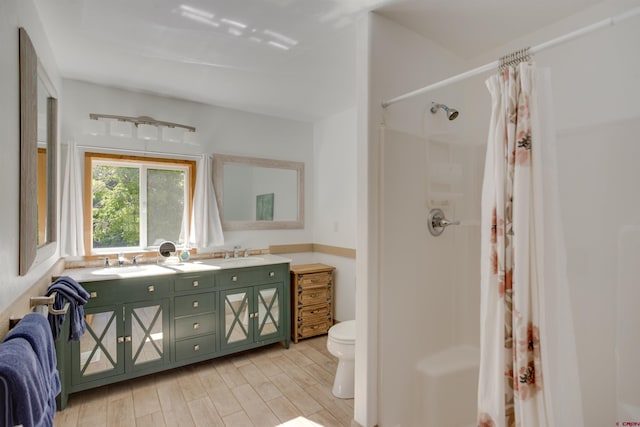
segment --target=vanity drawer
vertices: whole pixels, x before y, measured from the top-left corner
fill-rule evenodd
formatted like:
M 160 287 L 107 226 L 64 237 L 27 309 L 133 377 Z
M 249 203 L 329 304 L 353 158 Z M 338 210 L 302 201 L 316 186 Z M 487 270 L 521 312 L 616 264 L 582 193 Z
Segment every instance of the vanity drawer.
M 201 315 L 184 317 L 175 319 L 175 329 L 174 334 L 176 339 L 179 339 L 191 337 L 198 335 L 210 334 L 215 332 L 215 314 L 203 314 Z
M 300 275 L 298 279 L 298 284 L 299 288 L 306 289 L 318 287 L 325 287 L 330 284 L 332 277 L 332 272 L 320 272 L 322 273 L 308 274 Z
M 213 353 L 215 350 L 215 334 L 208 335 L 205 335 L 176 342 L 176 361 L 180 361 Z
M 298 313 L 298 321 L 303 321 L 311 323 L 320 322 L 326 319 L 331 320 L 332 318 L 332 308 L 331 304 L 325 304 L 327 303 L 318 305 L 314 306 L 306 306 L 300 309 Z
M 298 324 L 298 334 L 297 338 L 300 339 L 322 334 L 326 334 L 333 323 L 331 320 L 326 320 L 316 323 L 302 322 Z
M 131 302 L 150 299 L 161 298 L 168 296 L 169 292 L 169 279 L 148 278 L 144 279 L 119 279 L 96 282 L 86 282 L 81 284 L 90 295 L 90 297 L 85 307 L 98 307 L 106 304 L 119 303 L 123 301 Z
M 224 270 L 216 273 L 216 286 L 230 286 L 242 284 L 280 282 L 285 280 L 288 274 L 288 270 L 280 265 L 270 265 L 265 267 L 253 268 L 244 268 Z
M 322 288 L 314 288 L 303 291 L 298 294 L 298 304 L 304 306 L 314 305 L 318 304 L 326 304 L 331 301 L 331 292 L 329 288 L 326 287 Z
M 193 290 L 198 290 L 202 289 L 213 288 L 214 284 L 214 274 L 199 274 L 197 275 L 190 275 L 186 276 L 178 277 L 174 279 L 174 291 L 179 292 Z
M 174 317 L 179 317 L 188 315 L 192 315 L 210 312 L 215 312 L 215 295 L 212 291 L 208 293 L 201 293 L 175 297 L 174 302 Z
M 150 278 L 148 279 L 142 279 L 133 281 L 120 285 L 121 296 L 130 301 L 136 301 L 141 299 L 158 298 L 169 296 L 169 279 L 164 279 Z
M 84 307 L 96 307 L 119 302 L 122 297 L 121 291 L 119 292 L 121 288 L 112 282 L 87 282 L 82 284 L 85 290 L 91 295 Z

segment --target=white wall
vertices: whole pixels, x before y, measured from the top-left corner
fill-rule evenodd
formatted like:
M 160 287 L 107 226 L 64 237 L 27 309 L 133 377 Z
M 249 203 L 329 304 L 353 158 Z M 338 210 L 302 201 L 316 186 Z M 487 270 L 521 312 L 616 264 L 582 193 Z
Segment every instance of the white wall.
M 356 108 L 351 108 L 314 123 L 314 185 L 313 190 L 314 222 L 314 243 L 353 249 L 356 247 L 356 169 L 357 112 Z M 336 266 L 335 285 L 335 318 L 340 321 L 355 319 L 355 260 L 316 252 L 314 261 Z
M 434 133 L 458 134 L 462 122 L 447 123 L 444 115 L 432 118 L 428 109 L 433 101 L 460 105 L 461 93 L 451 90 L 393 105 L 382 111 L 381 102 L 407 91 L 447 76 L 461 69 L 463 61 L 429 40 L 374 13 L 372 17 L 370 73 L 369 150 L 380 157 L 369 162 L 369 183 L 381 199 L 368 206 L 379 214 L 378 241 L 369 245 L 380 255 L 380 263 L 374 266 L 379 282 L 379 289 L 369 287 L 367 292 L 377 292 L 379 296 L 378 316 L 375 320 L 369 319 L 368 326 L 373 331 L 378 324 L 378 424 L 382 426 L 417 426 L 414 416 L 425 403 L 415 391 L 419 388 L 416 366 L 418 361 L 455 343 L 453 284 L 453 272 L 464 267 L 454 262 L 454 232 L 449 232 L 435 239 L 427 231 L 426 165 L 428 158 L 428 136 Z M 386 130 L 381 138 L 380 124 L 384 119 Z
M 118 89 L 72 80 L 63 80 L 66 100 L 62 113 L 62 144 L 74 139 L 77 144 L 127 149 L 156 151 L 180 154 L 219 153 L 304 162 L 306 171 L 305 188 L 305 228 L 298 230 L 273 230 L 225 231 L 225 247 L 230 248 L 237 244 L 247 248 L 266 248 L 270 245 L 289 243 L 306 243 L 312 241 L 313 235 L 314 214 L 312 197 L 314 177 L 309 171 L 313 171 L 313 125 L 309 123 L 283 119 L 187 101 Z M 156 119 L 196 126 L 198 146 L 194 145 L 155 141 L 147 142 L 133 138 L 122 138 L 107 136 L 93 136 L 83 134 L 83 123 L 90 113 L 98 113 L 131 116 L 150 116 Z
M 637 340 L 628 340 L 628 330 L 622 322 L 629 314 L 622 312 L 625 301 L 636 300 L 637 293 L 628 285 L 629 273 L 628 257 L 621 251 L 630 244 L 625 230 L 632 230 L 640 224 L 640 199 L 636 188 L 640 178 L 640 169 L 636 166 L 640 148 L 638 133 L 640 128 L 640 59 L 638 44 L 640 40 L 640 19 L 636 17 L 618 25 L 539 53 L 534 57 L 538 67 L 550 67 L 558 145 L 559 183 L 561 218 L 567 250 L 567 265 L 572 304 L 585 425 L 594 427 L 639 420 L 617 412 L 616 401 L 640 407 L 640 396 L 630 394 L 625 384 L 639 384 L 640 374 L 634 369 L 625 369 L 617 361 L 625 361 L 628 354 L 638 354 L 640 347 Z M 532 46 L 637 6 L 637 1 L 611 1 L 605 2 L 490 52 L 484 53 L 469 63 L 469 68 L 494 60 L 501 55 L 525 46 Z M 471 116 L 469 128 L 486 136 L 490 111 L 490 99 L 483 82 L 487 75 L 465 82 L 466 114 Z M 626 331 L 616 339 L 616 331 Z
M 278 118 L 170 98 L 118 89 L 72 80 L 64 80 L 66 101 L 62 114 L 62 144 L 72 139 L 78 144 L 116 148 L 167 152 L 180 154 L 215 153 L 233 154 L 305 162 L 305 228 L 300 230 L 271 230 L 225 231 L 225 247 L 230 248 L 237 244 L 247 248 L 266 248 L 270 245 L 313 242 L 349 248 L 355 248 L 355 146 L 356 110 L 350 109 L 330 116 L 315 124 Z M 139 139 L 84 135 L 82 122 L 88 118 L 89 113 L 97 113 L 136 116 L 142 115 L 151 116 L 159 120 L 172 121 L 197 127 L 198 146 L 161 142 L 144 142 Z M 290 256 L 292 263 L 300 263 L 299 259 L 312 259 L 307 262 L 323 262 L 337 267 L 335 319 L 346 320 L 355 318 L 355 265 L 354 260 L 317 254 Z
M 41 260 L 24 276 L 18 277 L 19 218 L 19 209 L 20 193 L 19 188 L 20 166 L 19 106 L 18 27 L 24 27 L 27 31 L 38 55 L 56 91 L 61 105 L 63 100 L 60 76 L 32 0 L 3 0 L 0 4 L 0 77 L 0 94 L 0 120 L 2 156 L 0 158 L 0 198 L 4 205 L 0 214 L 0 233 L 3 237 L 3 243 L 0 247 L 0 311 L 10 308 L 11 304 L 43 275 L 59 258 L 57 248 L 51 257 Z M 25 313 L 15 313 L 17 317 Z

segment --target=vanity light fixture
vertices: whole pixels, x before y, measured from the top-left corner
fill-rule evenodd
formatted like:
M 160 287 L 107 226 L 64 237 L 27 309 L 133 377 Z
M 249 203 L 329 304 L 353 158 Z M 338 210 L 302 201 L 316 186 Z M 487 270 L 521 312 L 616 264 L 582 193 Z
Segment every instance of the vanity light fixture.
M 163 127 L 161 130 L 161 139 L 164 141 L 169 142 L 182 143 L 184 131 L 182 129 L 173 127 Z
M 90 121 L 98 121 L 102 119 L 110 120 L 110 134 L 113 136 L 132 137 L 132 128 L 131 124 L 135 125 L 137 129 L 137 137 L 146 140 L 157 140 L 159 128 L 163 128 L 162 131 L 163 140 L 170 142 L 181 142 L 184 132 L 191 133 L 196 133 L 196 127 L 176 123 L 156 120 L 148 116 L 131 117 L 126 116 L 90 113 L 89 115 Z
M 132 124 L 129 122 L 114 120 L 110 120 L 110 126 L 109 133 L 111 136 L 115 136 L 119 137 L 128 138 L 132 137 L 133 132 L 132 129 Z
M 150 140 L 154 141 L 158 139 L 158 128 L 155 126 L 147 124 L 138 124 L 137 127 L 137 138 L 145 140 Z
M 83 133 L 88 135 L 97 136 L 106 134 L 106 123 L 101 121 L 86 119 L 83 124 Z

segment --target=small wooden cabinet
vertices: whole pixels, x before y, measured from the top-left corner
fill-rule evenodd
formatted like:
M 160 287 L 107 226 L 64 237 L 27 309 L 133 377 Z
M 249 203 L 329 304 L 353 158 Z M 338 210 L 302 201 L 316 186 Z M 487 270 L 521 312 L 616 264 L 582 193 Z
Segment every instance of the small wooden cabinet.
M 333 315 L 334 311 L 334 275 L 335 267 L 319 263 L 313 264 L 292 265 L 290 269 L 291 279 L 291 324 L 292 338 L 295 344 L 302 339 L 327 333 L 334 321 Z

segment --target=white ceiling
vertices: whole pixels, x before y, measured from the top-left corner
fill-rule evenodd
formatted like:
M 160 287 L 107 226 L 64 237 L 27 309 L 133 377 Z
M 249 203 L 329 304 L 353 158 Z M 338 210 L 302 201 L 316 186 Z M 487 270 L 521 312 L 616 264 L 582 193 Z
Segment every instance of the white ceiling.
M 386 16 L 424 35 L 464 58 L 504 43 L 510 38 L 522 35 L 583 9 L 600 0 L 272 0 L 48 0 L 35 0 L 36 4 L 63 77 L 149 92 L 282 117 L 312 121 L 355 105 L 355 29 L 353 23 L 360 13 L 376 9 Z

